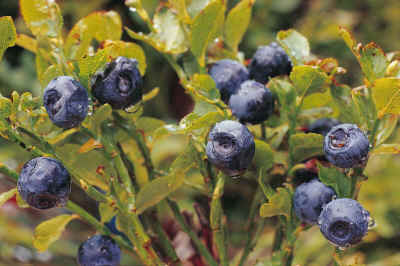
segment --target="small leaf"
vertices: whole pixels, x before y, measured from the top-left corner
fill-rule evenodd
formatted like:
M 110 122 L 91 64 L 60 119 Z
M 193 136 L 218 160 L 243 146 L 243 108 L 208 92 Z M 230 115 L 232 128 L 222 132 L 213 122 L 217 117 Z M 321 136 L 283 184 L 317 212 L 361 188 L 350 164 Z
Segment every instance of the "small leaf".
M 135 125 L 137 129 L 142 131 L 146 136 L 146 134 L 150 134 L 152 133 L 158 128 L 165 125 L 165 122 L 161 120 L 152 117 L 148 117 L 142 116 L 136 121 Z
M 372 92 L 372 96 L 374 100 L 376 107 L 378 111 L 378 117 L 381 118 L 386 114 L 400 114 L 400 79 L 396 78 L 381 78 L 383 79 L 378 79 L 373 83 Z
M 311 66 L 295 66 L 292 71 L 290 75 L 290 79 L 292 80 L 293 84 L 297 91 L 298 95 L 305 95 L 310 94 L 316 92 L 323 92 L 327 87 L 330 81 L 327 75 L 322 70 L 317 67 Z
M 378 147 L 372 150 L 371 154 L 374 155 L 387 155 L 400 154 L 400 144 L 383 144 Z
M 4 17 L 0 17 L 0 62 L 2 58 L 5 50 L 9 47 L 11 47 L 15 45 L 16 39 L 16 30 L 12 18 L 8 16 Z
M 30 206 L 23 200 L 18 191 L 16 191 L 16 201 L 19 208 L 29 208 Z
M 81 146 L 78 152 L 81 153 L 85 153 L 95 149 L 99 149 L 104 147 L 103 146 L 101 143 L 96 140 L 92 138 L 90 138 L 86 143 Z
M 377 114 L 376 108 L 374 103 L 371 99 L 368 88 L 364 86 L 359 87 L 355 88 L 351 91 L 351 93 L 353 101 L 355 107 L 358 112 L 358 115 L 360 119 L 362 127 L 365 127 L 372 130 L 374 122 L 376 118 L 376 112 Z
M 99 203 L 99 211 L 102 223 L 109 222 L 117 213 L 117 211 L 114 205 L 115 204 L 111 204 L 108 202 L 106 203 Z
M 193 86 L 195 90 L 203 96 L 210 100 L 218 100 L 220 99 L 220 95 L 219 91 L 216 87 L 214 80 L 212 79 L 210 75 L 204 74 L 195 74 L 192 79 L 191 85 Z M 193 96 L 196 97 L 196 94 Z M 202 100 L 203 98 L 199 99 Z
M 274 163 L 274 155 L 273 151 L 270 147 L 270 145 L 263 141 L 255 139 L 255 150 L 254 163 L 258 169 L 262 168 L 266 171 L 273 167 Z
M 143 95 L 143 102 L 146 102 L 151 100 L 156 97 L 159 93 L 160 89 L 161 88 L 157 87 L 155 88 Z
M 318 164 L 318 168 L 319 178 L 321 182 L 328 186 L 332 187 L 336 192 L 338 197 L 340 198 L 347 197 L 351 197 L 351 180 L 347 176 L 342 173 L 336 168 L 328 168 Z
M 191 23 L 191 19 L 187 10 L 186 4 L 186 0 L 169 0 L 169 1 L 176 10 L 179 18 L 183 23 L 189 24 Z
M 13 197 L 15 196 L 17 192 L 17 188 L 13 188 L 15 189 L 12 189 L 6 192 L 1 193 L 0 196 L 0 207 Z
M 293 113 L 295 112 L 296 102 L 296 91 L 293 85 L 289 82 L 285 80 L 283 80 L 279 78 L 274 78 L 269 81 L 269 87 L 274 94 L 277 95 L 280 106 L 281 118 L 285 122 L 288 118 L 289 114 Z
M 10 99 L 2 96 L 0 96 L 0 119 L 8 118 L 11 115 L 12 111 L 12 103 Z
M 60 9 L 56 2 L 52 0 L 20 0 L 20 7 L 22 15 L 26 24 L 35 36 L 47 36 L 53 38 L 60 38 L 63 25 L 63 20 Z
M 188 13 L 189 13 L 191 17 L 195 17 L 203 10 L 207 7 L 207 5 L 213 0 L 198 0 L 194 1 L 190 1 L 190 3 L 187 7 Z M 185 1 L 188 2 L 187 0 Z
M 226 20 L 224 31 L 225 41 L 234 51 L 238 51 L 238 47 L 250 23 L 253 4 L 255 3 L 255 0 L 241 0 L 229 13 Z
M 65 75 L 64 74 L 64 73 L 60 66 L 56 65 L 50 65 L 41 75 L 37 75 L 39 76 L 40 85 L 41 84 L 43 88 L 47 86 L 50 81 L 59 76 Z
M 290 154 L 291 158 L 294 163 L 300 162 L 315 156 L 323 155 L 323 136 L 319 134 L 309 133 L 297 133 L 299 134 L 292 135 L 290 139 Z
M 357 110 L 353 102 L 351 94 L 351 89 L 349 86 L 340 84 L 332 84 L 330 88 L 330 93 L 332 97 L 333 101 L 340 113 L 338 119 L 343 122 L 351 123 L 360 124 L 360 117 L 357 113 Z
M 98 51 L 95 55 L 90 55 L 84 56 L 78 60 L 79 76 L 79 80 L 81 83 L 85 88 L 89 88 L 90 83 L 90 79 L 94 73 L 104 66 L 107 62 L 107 51 L 103 49 Z
M 304 64 L 308 59 L 310 55 L 310 49 L 308 41 L 303 35 L 294 30 L 291 29 L 286 31 L 280 31 L 277 36 L 278 41 L 285 50 L 291 59 L 292 62 L 295 66 Z
M 222 24 L 220 20 L 224 18 L 225 6 L 222 0 L 214 0 L 201 12 L 196 16 L 194 20 L 192 25 L 191 44 L 191 48 L 193 53 L 198 59 L 200 66 L 205 66 L 205 56 L 207 48 L 210 42 L 215 38 L 219 28 Z
M 169 9 L 162 8 L 159 12 L 155 14 L 153 21 L 154 27 L 156 31 L 146 35 L 142 33 L 137 33 L 127 28 L 126 29 L 129 36 L 134 39 L 143 41 L 154 47 L 156 49 L 162 52 L 168 53 L 177 54 L 183 53 L 188 50 L 188 45 L 189 45 L 184 27 L 181 23 L 177 15 Z
M 66 226 L 70 221 L 80 217 L 77 215 L 60 215 L 56 217 L 41 223 L 36 228 L 34 233 L 34 237 L 33 244 L 36 249 L 41 252 L 46 251 L 51 244 L 57 240 L 58 240 L 61 235 L 65 229 Z
M 376 144 L 374 145 L 378 146 L 382 144 L 392 135 L 396 128 L 398 123 L 399 117 L 398 115 L 388 115 L 383 118 L 377 131 L 378 132 L 376 138 Z
M 23 34 L 19 34 L 17 35 L 16 44 L 19 46 L 34 53 L 38 52 L 37 51 L 37 41 L 31 37 L 27 35 Z
M 291 194 L 288 190 L 287 188 L 279 187 L 278 189 L 277 187 L 277 192 L 271 197 L 269 197 L 269 202 L 267 203 L 262 204 L 260 208 L 260 216 L 264 218 L 271 217 L 279 215 L 283 215 L 287 217 L 287 219 L 289 219 L 291 210 L 292 200 Z
M 122 33 L 122 23 L 119 14 L 113 11 L 107 12 L 95 12 L 82 19 L 77 23 L 75 25 L 69 33 L 65 43 L 65 49 L 66 53 L 70 58 L 77 59 L 89 54 L 89 48 L 93 45 L 93 41 L 100 43 L 107 40 L 120 40 Z
M 100 136 L 101 132 L 101 124 L 106 120 L 111 118 L 112 116 L 112 109 L 110 105 L 109 104 L 105 104 L 100 106 L 100 107 L 96 109 L 93 115 L 87 117 L 82 124 L 85 128 L 86 127 L 96 134 L 96 136 Z

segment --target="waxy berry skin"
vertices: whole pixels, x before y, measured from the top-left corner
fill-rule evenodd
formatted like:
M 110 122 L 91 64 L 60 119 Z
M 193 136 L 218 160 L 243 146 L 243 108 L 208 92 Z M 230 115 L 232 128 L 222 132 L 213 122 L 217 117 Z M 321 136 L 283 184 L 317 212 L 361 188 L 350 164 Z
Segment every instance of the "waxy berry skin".
M 89 100 L 88 99 L 88 92 L 79 82 L 68 76 L 59 76 L 51 81 L 44 90 L 43 101 L 45 107 L 51 121 L 57 126 L 66 129 L 77 127 L 86 117 L 88 113 Z
M 77 259 L 80 266 L 116 266 L 120 265 L 121 250 L 114 240 L 108 236 L 104 235 L 95 235 L 90 238 L 81 244 L 79 248 L 78 253 Z
M 267 46 L 259 46 L 253 57 L 249 66 L 250 79 L 253 79 L 263 84 L 267 83 L 271 77 L 282 75 L 289 75 L 292 69 L 292 64 L 289 57 L 283 49 L 276 43 L 272 42 Z
M 20 174 L 17 185 L 19 193 L 23 200 L 32 207 L 38 209 L 48 209 L 59 206 L 63 206 L 67 203 L 71 188 L 71 179 L 69 173 L 61 163 L 56 159 L 45 157 L 37 157 L 27 162 L 23 167 Z
M 341 124 L 341 122 L 335 119 L 331 118 L 322 118 L 315 121 L 309 125 L 306 131 L 308 133 L 313 133 L 320 134 L 324 136 L 334 127 L 340 124 Z
M 213 65 L 209 71 L 210 76 L 212 77 L 215 82 L 216 86 L 220 92 L 221 98 L 225 103 L 228 103 L 230 98 L 232 94 L 236 93 L 240 86 L 243 82 L 249 79 L 249 74 L 247 69 L 240 63 L 236 61 L 228 59 L 224 59 L 219 61 L 218 61 Z
M 293 203 L 295 212 L 298 218 L 302 221 L 311 224 L 316 224 L 319 216 L 322 210 L 322 207 L 331 201 L 336 195 L 335 191 L 321 182 L 317 178 L 310 181 L 302 184 L 296 188 L 293 198 Z
M 340 198 L 332 201 L 323 207 L 323 209 L 318 220 L 318 224 L 323 235 L 333 244 L 340 247 L 347 247 L 358 243 L 366 234 L 368 230 L 368 226 L 371 220 L 369 212 L 366 210 L 355 200 L 347 198 Z
M 245 126 L 238 122 L 230 120 L 226 120 L 215 124 L 208 136 L 208 140 L 206 148 L 206 153 L 209 161 L 228 175 L 233 176 L 237 176 L 243 173 L 250 165 L 254 156 L 255 148 L 254 137 Z
M 232 111 L 233 115 L 239 119 L 241 123 L 245 123 L 258 124 L 268 119 L 273 111 L 274 107 L 274 98 L 270 90 L 262 84 L 251 80 L 249 80 L 242 83 L 238 91 L 230 97 L 229 106 Z
M 92 79 L 92 95 L 102 104 L 109 103 L 113 109 L 123 109 L 134 105 L 142 100 L 142 92 L 143 80 L 138 68 L 138 64 L 137 60 L 124 57 L 118 57 L 117 59 L 107 64 L 104 70 L 96 73 Z
M 340 124 L 340 125 L 333 127 L 325 137 L 324 142 L 324 150 L 325 156 L 329 162 L 338 167 L 343 168 L 351 168 L 365 165 L 368 159 L 368 155 L 370 147 L 370 144 L 368 138 L 356 125 L 352 124 Z

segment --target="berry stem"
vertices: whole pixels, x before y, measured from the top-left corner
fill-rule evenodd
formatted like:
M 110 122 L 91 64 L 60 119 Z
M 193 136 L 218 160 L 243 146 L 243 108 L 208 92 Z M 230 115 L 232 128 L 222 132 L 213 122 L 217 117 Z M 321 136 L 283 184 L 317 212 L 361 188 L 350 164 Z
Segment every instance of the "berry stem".
M 222 206 L 221 202 L 221 198 L 223 194 L 226 176 L 221 173 L 217 177 L 217 182 L 213 193 L 212 198 L 210 209 L 210 223 L 213 234 L 213 238 L 218 251 L 220 261 L 220 265 L 224 265 L 224 266 L 228 265 L 228 259 L 226 247 L 226 240 L 225 231 L 226 229 L 223 220 L 224 215 Z
M 198 251 L 204 258 L 210 266 L 218 266 L 218 264 L 214 259 L 210 252 L 204 244 L 199 238 L 196 233 L 192 230 L 186 222 L 184 217 L 180 211 L 178 205 L 174 202 L 168 199 L 167 198 L 167 202 L 174 215 L 175 218 L 178 223 L 183 231 L 189 235 L 192 240 Z

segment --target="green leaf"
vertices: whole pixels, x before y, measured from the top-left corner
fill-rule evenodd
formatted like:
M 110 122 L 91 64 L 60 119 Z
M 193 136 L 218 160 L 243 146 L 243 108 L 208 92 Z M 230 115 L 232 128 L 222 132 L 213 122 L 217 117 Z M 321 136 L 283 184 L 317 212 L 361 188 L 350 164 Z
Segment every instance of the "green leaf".
M 180 20 L 185 23 L 188 24 L 192 23 L 191 22 L 191 18 L 189 15 L 188 10 L 187 12 L 186 0 L 169 0 L 168 2 L 173 6 L 177 13 Z M 197 2 L 199 1 L 194 1 Z
M 103 49 L 98 51 L 97 52 L 96 54 L 92 56 L 88 55 L 89 56 L 84 56 L 78 60 L 79 76 L 79 80 L 82 85 L 86 88 L 89 88 L 91 76 L 95 73 L 107 63 L 107 51 Z
M 269 81 L 269 87 L 274 94 L 277 95 L 279 103 L 281 107 L 280 109 L 282 122 L 283 121 L 287 121 L 289 114 L 293 113 L 295 112 L 296 102 L 296 91 L 292 84 L 289 82 L 285 80 L 283 80 L 279 78 L 274 78 Z
M 99 207 L 98 207 L 101 220 L 102 223 L 110 221 L 117 213 L 117 211 L 114 205 L 115 204 L 111 204 L 108 202 L 106 203 L 99 203 Z
M 358 112 L 358 115 L 360 119 L 362 127 L 365 127 L 372 130 L 374 122 L 376 118 L 376 114 L 377 112 L 375 108 L 376 108 L 374 103 L 371 99 L 368 88 L 364 86 L 359 87 L 355 88 L 351 91 L 353 101 L 355 107 Z
M 263 141 L 256 139 L 255 140 L 255 150 L 254 163 L 258 169 L 262 168 L 266 171 L 267 171 L 273 167 L 274 163 L 274 154 L 272 149 L 271 149 L 270 145 Z
M 16 30 L 12 18 L 8 16 L 4 17 L 0 17 L 0 62 L 2 58 L 5 50 L 9 47 L 11 47 L 15 45 L 16 41 Z
M 294 66 L 301 65 L 305 63 L 308 59 L 310 55 L 310 47 L 307 39 L 302 35 L 298 32 L 292 29 L 285 31 L 280 31 L 277 36 L 277 40 L 287 53 L 291 59 Z
M 379 78 L 384 78 L 386 70 L 389 64 L 389 61 L 382 49 L 375 43 L 372 42 L 364 46 L 365 45 L 358 44 L 350 32 L 344 27 L 339 27 L 339 33 L 353 53 L 357 58 L 359 62 L 364 75 L 369 82 L 373 82 Z
M 0 119 L 8 118 L 11 115 L 12 111 L 12 103 L 10 99 L 2 96 L 0 96 Z
M 50 81 L 59 76 L 61 76 L 65 74 L 59 65 L 51 65 L 40 75 L 38 75 L 40 84 L 43 88 L 47 86 Z
M 6 192 L 1 193 L 0 196 L 0 207 L 13 197 L 15 196 L 17 192 L 17 188 L 14 188 Z
M 387 155 L 400 154 L 400 144 L 383 144 L 378 147 L 373 149 L 371 153 L 373 155 Z
M 292 198 L 291 194 L 287 188 L 279 187 L 274 195 L 268 198 L 270 202 L 262 204 L 260 208 L 260 216 L 264 218 L 271 217 L 279 215 L 283 215 L 287 217 L 289 219 L 292 206 Z
M 250 23 L 253 4 L 255 3 L 255 0 L 241 0 L 229 13 L 227 17 L 224 29 L 224 34 L 226 43 L 236 52 L 240 43 Z
M 210 100 L 218 100 L 220 99 L 220 95 L 219 91 L 216 87 L 214 80 L 212 79 L 210 75 L 204 74 L 195 74 L 192 79 L 191 85 L 195 88 L 195 91 L 199 93 L 203 96 Z
M 161 120 L 152 117 L 148 117 L 142 116 L 136 121 L 135 125 L 137 129 L 141 131 L 146 135 L 153 133 L 156 129 L 160 128 L 160 127 L 165 125 L 165 122 Z
M 198 59 L 200 66 L 205 66 L 205 56 L 207 48 L 209 44 L 216 36 L 221 25 L 222 25 L 221 20 L 224 19 L 225 6 L 222 0 L 214 0 L 201 12 L 196 16 L 194 20 L 192 25 L 191 42 L 191 48 L 193 53 Z
M 378 117 L 381 118 L 386 114 L 400 114 L 400 79 L 396 78 L 381 78 L 383 79 L 378 79 L 373 83 L 372 92 L 372 96 L 378 111 Z
M 268 135 L 268 140 L 270 144 L 273 149 L 278 149 L 282 142 L 285 136 L 288 131 L 289 127 L 287 123 L 285 123 L 273 129 L 272 129 Z
M 56 2 L 52 0 L 20 0 L 20 10 L 26 24 L 31 31 L 35 36 L 45 36 L 53 38 L 61 38 L 61 34 L 63 25 L 63 20 L 60 9 Z
M 381 121 L 378 130 L 377 129 L 376 144 L 374 145 L 378 146 L 382 144 L 392 135 L 396 128 L 398 123 L 399 117 L 398 115 L 386 115 Z
M 46 251 L 51 244 L 60 238 L 61 235 L 65 229 L 66 226 L 70 221 L 79 217 L 78 215 L 70 215 L 64 214 L 66 215 L 60 215 L 56 217 L 41 223 L 36 228 L 34 234 L 33 244 L 36 249 L 41 252 Z
M 312 157 L 318 156 L 323 154 L 323 136 L 319 134 L 309 133 L 297 133 L 299 134 L 292 135 L 289 142 L 290 148 L 290 155 L 293 163 L 300 162 Z
M 187 7 L 188 13 L 189 13 L 191 17 L 195 17 L 203 10 L 207 7 L 207 5 L 213 0 L 192 0 L 188 6 Z
M 338 197 L 340 198 L 347 197 L 351 197 L 351 180 L 347 176 L 342 173 L 336 168 L 328 168 L 318 164 L 318 168 L 319 178 L 321 182 L 328 186 L 332 187 L 336 192 Z
M 327 87 L 330 81 L 327 75 L 320 68 L 312 66 L 295 66 L 291 72 L 290 77 L 297 91 L 298 95 L 306 95 L 317 92 L 323 92 Z
M 159 12 L 155 14 L 153 21 L 153 26 L 156 31 L 146 35 L 142 33 L 137 33 L 127 28 L 125 28 L 129 36 L 134 39 L 143 41 L 154 47 L 156 49 L 161 52 L 169 53 L 174 54 L 178 54 L 183 53 L 188 50 L 188 45 L 189 45 L 184 26 L 180 21 L 177 15 L 169 9 L 162 8 Z
M 28 208 L 30 207 L 22 198 L 18 191 L 16 191 L 16 201 L 19 208 Z
M 340 84 L 332 84 L 330 88 L 330 93 L 333 99 L 333 103 L 339 111 L 339 115 L 338 119 L 343 122 L 351 123 L 360 124 L 360 118 L 358 114 L 352 99 L 351 93 L 351 89 L 349 86 Z
M 86 127 L 96 134 L 96 136 L 100 136 L 101 132 L 101 126 L 104 121 L 111 118 L 112 116 L 112 109 L 110 105 L 109 104 L 105 104 L 100 106 L 100 107 L 96 109 L 93 115 L 87 117 L 82 124 L 85 128 Z
M 93 42 L 101 43 L 107 40 L 120 40 L 122 33 L 122 23 L 119 14 L 113 11 L 107 12 L 95 12 L 82 19 L 72 28 L 67 37 L 65 44 L 65 51 L 68 56 L 73 59 L 79 59 L 85 55 L 90 54 L 90 47 L 95 48 L 97 47 L 93 47 Z

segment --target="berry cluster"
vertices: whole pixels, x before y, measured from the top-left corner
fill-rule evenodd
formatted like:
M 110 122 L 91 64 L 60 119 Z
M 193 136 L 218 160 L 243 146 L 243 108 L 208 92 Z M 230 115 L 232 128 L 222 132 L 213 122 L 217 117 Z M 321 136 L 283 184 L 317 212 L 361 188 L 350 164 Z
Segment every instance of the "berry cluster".
M 271 92 L 265 85 L 270 78 L 281 75 L 288 75 L 292 68 L 291 61 L 283 49 L 274 42 L 269 45 L 259 47 L 252 59 L 248 70 L 243 65 L 236 61 L 225 59 L 216 62 L 211 68 L 209 72 L 221 94 L 221 99 L 228 104 L 234 116 L 238 118 L 243 123 L 259 124 L 268 119 L 274 109 L 274 98 Z
M 371 220 L 369 212 L 362 207 L 357 201 L 349 198 L 342 198 L 336 199 L 336 193 L 332 188 L 325 185 L 317 179 L 312 180 L 301 184 L 296 189 L 293 198 L 293 202 L 294 210 L 298 218 L 303 222 L 311 224 L 318 224 L 323 235 L 333 244 L 340 247 L 346 247 L 358 243 L 368 231 L 368 227 Z M 343 124 L 333 119 L 325 118 L 316 121 L 308 127 L 307 131 L 324 135 L 325 137 L 324 148 L 325 156 L 329 162 L 338 167 L 345 168 L 356 167 L 366 162 L 369 150 L 369 143 L 368 139 L 365 135 L 356 125 L 348 124 Z

